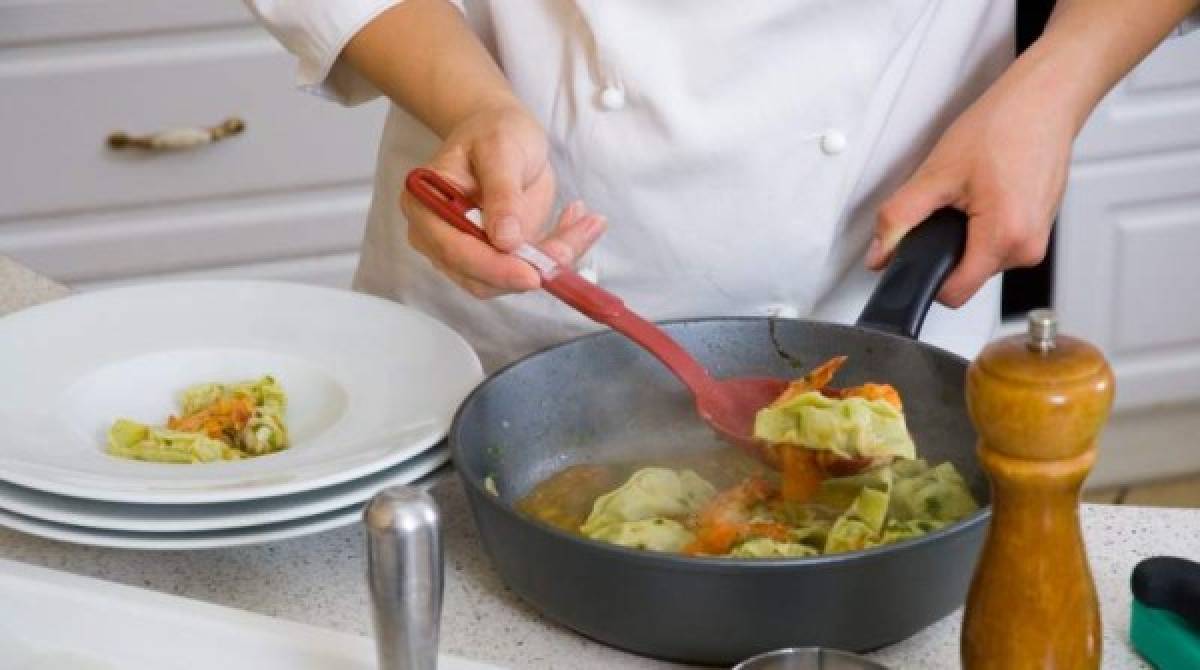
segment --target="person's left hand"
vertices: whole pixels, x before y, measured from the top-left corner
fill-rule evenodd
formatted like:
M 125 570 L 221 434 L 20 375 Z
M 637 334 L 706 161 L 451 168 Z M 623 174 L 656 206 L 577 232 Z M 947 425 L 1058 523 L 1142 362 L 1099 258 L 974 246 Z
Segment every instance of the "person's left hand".
M 992 275 L 1009 268 L 1037 265 L 1044 257 L 1053 220 L 1063 192 L 1075 129 L 1072 120 L 1056 113 L 1054 101 L 1002 79 L 961 115 L 944 134 L 921 166 L 880 208 L 876 230 L 865 263 L 875 271 L 885 266 L 901 237 L 942 206 L 954 206 L 969 216 L 968 239 L 963 259 L 947 279 L 937 299 L 951 308 L 963 305 Z

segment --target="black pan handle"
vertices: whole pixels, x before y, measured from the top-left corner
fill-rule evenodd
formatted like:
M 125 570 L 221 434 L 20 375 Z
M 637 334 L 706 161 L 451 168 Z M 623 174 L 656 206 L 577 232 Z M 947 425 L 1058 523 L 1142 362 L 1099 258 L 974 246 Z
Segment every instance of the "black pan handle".
M 1171 611 L 1185 620 L 1192 626 L 1200 627 L 1200 564 L 1183 558 L 1158 556 L 1145 559 L 1136 566 L 1131 577 L 1131 585 L 1134 597 L 1145 606 Z
M 858 326 L 917 339 L 926 316 L 944 281 L 963 256 L 967 237 L 967 216 L 957 209 L 943 208 L 936 211 L 903 238 L 856 322 Z

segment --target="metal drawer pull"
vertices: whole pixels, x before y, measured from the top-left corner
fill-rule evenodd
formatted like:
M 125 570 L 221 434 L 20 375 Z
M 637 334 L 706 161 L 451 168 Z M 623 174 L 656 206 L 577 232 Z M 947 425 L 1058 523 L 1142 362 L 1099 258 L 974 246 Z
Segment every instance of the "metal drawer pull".
M 152 151 L 169 151 L 191 149 L 216 142 L 241 133 L 245 130 L 245 121 L 236 117 L 230 117 L 219 124 L 210 128 L 177 128 L 139 136 L 132 136 L 122 131 L 118 131 L 108 135 L 107 144 L 112 149 L 140 149 Z

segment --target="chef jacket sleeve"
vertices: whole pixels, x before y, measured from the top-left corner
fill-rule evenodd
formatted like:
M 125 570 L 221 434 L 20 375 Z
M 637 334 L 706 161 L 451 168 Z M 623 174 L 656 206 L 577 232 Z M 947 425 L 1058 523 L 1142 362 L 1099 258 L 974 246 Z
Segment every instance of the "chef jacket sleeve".
M 298 59 L 297 84 L 300 88 L 348 106 L 360 104 L 380 96 L 380 91 L 339 56 L 351 37 L 384 11 L 403 0 L 244 0 L 250 9 L 280 43 Z

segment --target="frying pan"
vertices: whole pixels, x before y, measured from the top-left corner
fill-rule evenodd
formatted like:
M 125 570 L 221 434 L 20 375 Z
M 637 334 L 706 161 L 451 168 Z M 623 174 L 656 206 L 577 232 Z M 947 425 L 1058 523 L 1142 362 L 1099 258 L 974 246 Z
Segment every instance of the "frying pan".
M 988 486 L 974 455 L 975 434 L 966 413 L 963 389 L 967 360 L 915 339 L 939 286 L 963 253 L 966 217 L 949 208 L 936 213 L 904 239 L 855 325 L 763 317 L 686 319 L 660 323 L 717 376 L 768 375 L 795 377 L 834 355 L 850 356 L 836 380 L 840 387 L 871 381 L 893 383 L 904 398 L 907 422 L 921 455 L 932 463 L 953 462 L 983 507 L 967 519 L 917 539 L 862 551 L 800 559 L 740 559 L 702 558 L 635 550 L 593 541 L 543 524 L 518 512 L 513 504 L 539 482 L 570 465 L 646 459 L 649 453 L 666 457 L 723 445 L 697 417 L 689 394 L 654 358 L 611 330 L 584 336 L 528 356 L 492 374 L 460 405 L 448 440 L 484 547 L 503 582 L 547 617 L 596 640 L 644 655 L 691 663 L 727 665 L 758 653 L 789 646 L 819 646 L 864 652 L 904 639 L 962 605 L 988 521 Z M 492 494 L 484 484 L 490 476 L 498 493 Z

